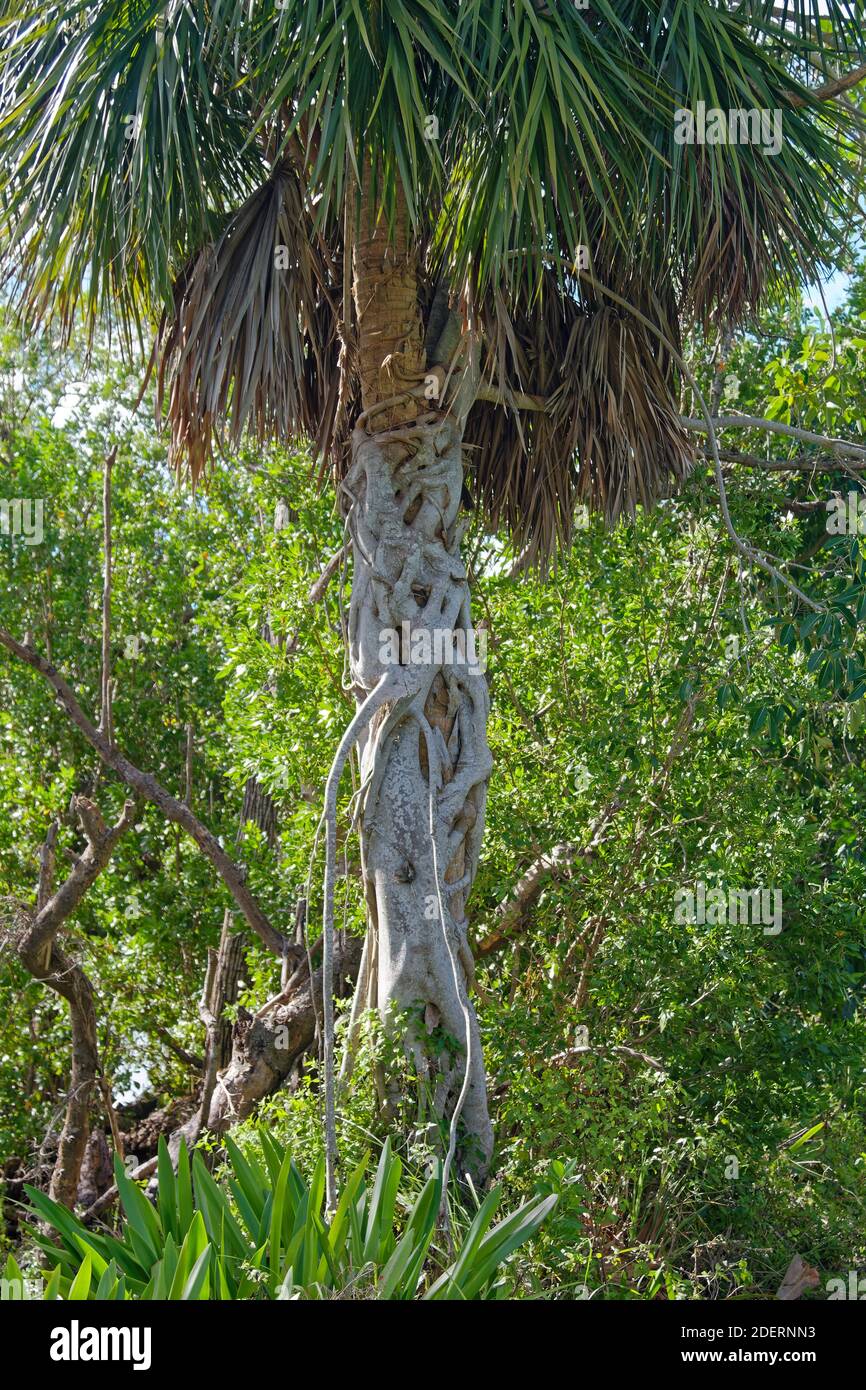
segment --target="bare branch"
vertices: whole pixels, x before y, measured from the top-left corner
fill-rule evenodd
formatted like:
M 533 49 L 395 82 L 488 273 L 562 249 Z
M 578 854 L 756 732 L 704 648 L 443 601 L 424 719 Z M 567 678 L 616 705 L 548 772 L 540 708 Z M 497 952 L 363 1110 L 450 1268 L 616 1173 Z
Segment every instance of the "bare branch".
M 664 1074 L 665 1069 L 662 1063 L 639 1050 L 623 1045 L 598 1046 L 594 1047 L 588 1045 L 573 1048 L 550 1057 L 550 1065 L 562 1067 L 573 1067 L 579 1063 L 586 1054 L 603 1055 L 607 1053 L 613 1053 L 623 1055 L 638 1060 L 658 1072 Z
M 742 451 L 719 449 L 719 455 L 723 462 L 737 464 L 767 472 L 799 472 L 812 473 L 837 472 L 843 469 L 848 472 L 858 473 L 866 467 L 866 458 L 856 462 L 850 459 L 812 457 L 802 454 L 785 461 L 765 458 Z M 699 452 L 706 458 L 712 458 L 712 452 L 702 446 Z
M 319 576 L 311 587 L 308 594 L 308 602 L 315 604 L 322 600 L 328 585 L 347 554 L 347 547 L 344 545 L 327 561 Z
M 115 845 L 134 819 L 135 805 L 134 801 L 127 801 L 115 826 L 107 829 L 94 805 L 83 797 L 76 797 L 75 806 L 89 843 L 74 865 L 66 880 L 37 913 L 33 922 L 19 944 L 19 954 L 29 970 L 40 978 L 48 968 L 52 942 L 63 923 L 74 911 L 85 894 L 109 861 Z
M 112 1099 L 110 1081 L 100 1069 L 98 1078 L 99 1086 L 112 1135 L 115 1150 L 123 1163 L 125 1156 L 125 1147 L 116 1112 Z
M 536 395 L 531 395 L 518 391 L 514 391 L 509 388 L 500 389 L 495 386 L 482 383 L 478 387 L 475 394 L 476 399 L 503 406 L 535 411 L 545 411 L 549 403 L 548 398 Z
M 784 422 L 739 414 L 714 418 L 712 422 L 715 430 L 734 428 L 749 429 L 760 429 L 824 447 L 838 453 L 866 459 L 866 446 L 853 442 L 830 437 L 789 425 Z M 689 430 L 701 433 L 709 433 L 708 424 L 703 418 L 681 417 L 680 423 Z
M 228 856 L 217 839 L 197 818 L 188 806 L 174 797 L 151 775 L 135 767 L 123 753 L 95 728 L 80 707 L 69 685 L 56 669 L 31 646 L 20 643 L 0 628 L 0 644 L 15 656 L 41 674 L 52 687 L 69 718 L 96 751 L 103 762 L 140 796 L 158 807 L 166 818 L 179 825 L 188 833 L 217 871 L 252 929 L 267 947 L 281 958 L 285 952 L 294 953 L 300 958 L 303 953 L 274 929 L 258 902 L 245 884 L 245 870 Z
M 88 841 L 92 846 L 97 847 L 106 833 L 106 826 L 98 807 L 94 803 L 84 796 L 78 796 L 75 803 L 75 808 Z
M 118 1195 L 117 1185 L 113 1184 L 85 1211 L 83 1218 L 85 1223 L 89 1223 L 111 1207 L 116 1200 Z M 157 1168 L 158 1160 L 156 1156 L 147 1160 L 129 1173 L 130 1180 L 139 1181 L 154 1174 Z
M 519 880 L 512 894 L 501 902 L 497 910 L 497 925 L 478 945 L 473 953 L 477 956 L 485 955 L 506 943 L 506 940 L 521 923 L 529 907 L 540 893 L 547 881 L 564 877 L 571 865 L 578 856 L 587 853 L 571 843 L 561 843 L 535 860 Z
M 111 475 L 117 452 L 116 446 L 105 457 L 103 475 L 103 586 L 102 609 L 102 647 L 100 689 L 100 709 L 99 732 L 104 734 L 110 745 L 114 740 L 112 713 L 112 698 L 110 668 L 112 560 L 111 521 Z
M 53 884 L 56 860 L 56 843 L 60 822 L 56 817 L 51 824 L 40 852 L 40 868 L 36 907 L 37 913 L 41 911 L 48 901 L 53 890 Z
M 151 1024 L 152 1031 L 175 1056 L 186 1065 L 196 1070 L 201 1070 L 204 1065 L 203 1059 L 196 1054 L 192 1054 L 182 1047 L 161 1024 Z
M 835 98 L 866 79 L 866 63 L 827 82 L 810 92 L 808 98 L 804 95 L 792 94 L 787 98 L 787 104 L 793 107 L 800 107 L 806 104 L 809 99 L 823 101 Z
M 582 847 L 569 843 L 558 844 L 551 851 L 538 857 L 520 879 L 513 892 L 498 905 L 496 926 L 474 949 L 475 957 L 484 956 L 504 945 L 523 924 L 528 910 L 547 882 L 564 878 L 576 860 L 592 860 L 602 842 L 606 828 L 622 804 L 618 795 L 607 804 L 592 824 L 589 842 Z

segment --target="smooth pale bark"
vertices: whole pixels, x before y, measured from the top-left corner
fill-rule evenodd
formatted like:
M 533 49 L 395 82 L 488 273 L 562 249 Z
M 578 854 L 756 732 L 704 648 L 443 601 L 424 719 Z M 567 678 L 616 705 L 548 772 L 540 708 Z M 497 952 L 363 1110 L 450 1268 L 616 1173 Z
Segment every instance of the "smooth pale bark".
M 464 907 L 477 869 L 491 759 L 486 739 L 488 695 L 484 671 L 466 661 L 435 661 L 436 639 L 467 632 L 471 623 L 467 576 L 460 554 L 463 526 L 458 518 L 463 480 L 461 437 L 457 421 L 434 413 L 375 434 L 356 428 L 352 443 L 352 464 L 344 485 L 354 556 L 354 574 L 348 633 L 351 676 L 359 707 L 380 697 L 360 740 L 363 791 L 360 816 L 363 868 L 369 914 L 378 1007 L 387 1020 L 397 1011 L 411 1018 L 408 1042 L 437 1117 L 448 1122 L 461 1104 L 458 1156 L 461 1167 L 483 1177 L 493 1148 L 478 1023 L 469 992 L 473 972 Z M 395 662 L 395 634 L 412 634 Z

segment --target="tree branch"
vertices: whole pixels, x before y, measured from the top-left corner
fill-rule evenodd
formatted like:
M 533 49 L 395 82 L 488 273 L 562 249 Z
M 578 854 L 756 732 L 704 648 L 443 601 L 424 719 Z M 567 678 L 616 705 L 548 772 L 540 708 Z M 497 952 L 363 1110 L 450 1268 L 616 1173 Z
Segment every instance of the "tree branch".
M 831 449 L 835 452 L 861 458 L 866 460 L 866 446 L 801 429 L 779 421 L 744 415 L 729 415 L 712 419 L 715 430 L 732 428 L 751 429 L 760 429 Z M 709 433 L 707 423 L 704 419 L 689 417 L 681 417 L 680 422 L 686 429 L 700 433 Z
M 102 651 L 101 656 L 99 732 L 105 735 L 110 745 L 114 740 L 112 713 L 112 700 L 110 668 L 111 609 L 112 563 L 111 526 L 111 475 L 117 452 L 116 446 L 105 456 L 103 476 L 103 586 L 102 609 Z
M 522 409 L 545 412 L 549 403 L 548 398 L 536 395 L 531 395 L 518 391 L 513 391 L 509 388 L 504 389 L 480 382 L 475 394 L 475 399 L 502 406 L 510 406 Z
M 610 1053 L 620 1054 L 640 1061 L 661 1074 L 665 1074 L 665 1068 L 661 1062 L 638 1050 L 625 1045 L 593 1046 L 586 1045 L 572 1048 L 551 1057 L 548 1065 L 570 1068 L 574 1067 L 588 1054 L 603 1055 Z
M 252 929 L 269 949 L 281 957 L 287 952 L 301 958 L 303 951 L 288 942 L 275 930 L 245 882 L 245 870 L 227 855 L 217 839 L 197 818 L 188 806 L 174 797 L 150 774 L 141 771 L 96 729 L 81 709 L 69 685 L 56 669 L 31 646 L 20 643 L 0 628 L 0 644 L 20 660 L 41 674 L 52 687 L 69 718 L 95 750 L 103 762 L 140 796 L 158 807 L 166 818 L 179 825 L 188 833 L 217 871 Z
M 838 454 L 859 459 L 866 463 L 866 445 L 819 434 L 775 420 L 743 415 L 714 416 L 712 422 L 716 430 L 735 428 L 763 430 L 827 448 Z M 531 395 L 481 383 L 476 394 L 476 399 L 502 406 L 544 412 L 549 405 L 549 398 Z M 680 417 L 679 422 L 686 430 L 707 434 L 709 430 L 705 419 L 692 417 Z M 786 468 L 797 464 L 761 464 L 761 466 Z M 747 456 L 743 456 L 742 461 L 747 461 Z
M 319 576 L 311 587 L 308 594 L 308 602 L 317 603 L 321 601 L 331 580 L 347 554 L 347 546 L 344 545 L 330 557 L 324 566 Z
M 56 858 L 56 842 L 60 826 L 59 818 L 55 818 L 50 826 L 40 852 L 40 868 L 37 895 L 36 909 L 37 913 L 41 912 L 52 895 Z
M 196 1070 L 202 1070 L 205 1061 L 200 1056 L 191 1053 L 178 1044 L 166 1028 L 159 1024 L 150 1025 L 154 1034 L 184 1064 Z
M 474 949 L 475 957 L 484 956 L 506 944 L 512 935 L 522 927 L 527 911 L 548 881 L 564 878 L 576 859 L 588 860 L 593 858 L 603 839 L 605 829 L 622 804 L 620 797 L 616 796 L 610 801 L 592 824 L 590 841 L 582 848 L 571 843 L 560 843 L 550 851 L 538 857 L 520 879 L 513 892 L 500 903 L 496 911 L 497 919 L 496 926 Z
M 787 99 L 787 104 L 793 107 L 800 107 L 806 104 L 810 99 L 821 101 L 830 100 L 840 95 L 862 81 L 866 80 L 866 63 L 825 83 L 821 86 L 810 91 L 808 95 L 792 94 Z
M 561 878 L 581 852 L 574 843 L 560 843 L 549 852 L 538 857 L 521 877 L 510 896 L 502 901 L 497 909 L 497 925 L 474 949 L 474 956 L 483 956 L 504 945 L 511 934 L 521 923 L 528 909 L 549 880 Z
M 856 462 L 848 458 L 843 461 L 838 458 L 823 459 L 802 454 L 788 460 L 767 459 L 750 453 L 735 450 L 719 449 L 719 455 L 723 462 L 737 464 L 767 472 L 796 472 L 817 473 L 845 471 L 858 473 L 866 467 L 866 458 Z M 704 458 L 712 459 L 711 451 L 702 446 L 699 451 Z
M 112 828 L 106 828 L 95 805 L 82 796 L 75 797 L 75 808 L 89 842 L 62 885 L 42 906 L 19 945 L 19 954 L 29 970 L 39 976 L 47 969 L 53 941 L 64 921 L 74 912 L 80 901 L 107 864 L 115 845 L 134 819 L 136 807 L 133 801 L 126 802 L 119 820 Z M 40 895 L 44 876 L 40 873 Z
M 72 1209 L 75 1202 L 87 1138 L 91 1099 L 100 1077 L 96 1015 L 92 985 L 80 964 L 67 956 L 57 946 L 55 936 L 109 860 L 115 845 L 134 818 L 135 802 L 126 802 L 117 824 L 107 829 L 95 804 L 80 795 L 72 801 L 89 842 L 65 881 L 55 893 L 52 884 L 58 821 L 50 826 L 41 854 L 36 917 L 22 912 L 25 925 L 16 942 L 17 955 L 30 974 L 68 1001 L 72 1046 L 69 1088 L 64 1123 L 50 1185 L 50 1197 Z M 122 1158 L 122 1148 L 107 1081 L 102 1087 L 109 1121 Z

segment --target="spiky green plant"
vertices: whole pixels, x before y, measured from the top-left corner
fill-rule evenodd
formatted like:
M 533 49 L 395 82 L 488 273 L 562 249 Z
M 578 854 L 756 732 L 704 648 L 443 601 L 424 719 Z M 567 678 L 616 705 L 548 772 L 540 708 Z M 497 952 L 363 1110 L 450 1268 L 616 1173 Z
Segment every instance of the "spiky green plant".
M 511 1254 L 536 1233 L 556 1203 L 556 1196 L 536 1197 L 493 1226 L 501 1192 L 489 1192 L 462 1233 L 456 1253 L 448 1264 L 436 1250 L 442 1179 L 441 1166 L 421 1186 L 412 1202 L 401 1192 L 402 1162 L 385 1143 L 372 1182 L 366 1157 L 345 1182 L 333 1220 L 324 1217 L 325 1171 L 322 1159 L 307 1184 L 287 1151 L 262 1128 L 258 1133 L 260 1156 L 246 1155 L 227 1137 L 225 1179 L 214 1179 L 198 1151 L 191 1158 L 182 1143 L 175 1173 L 163 1138 L 159 1142 L 157 1197 L 153 1205 L 115 1159 L 115 1174 L 123 1216 L 119 1234 L 91 1229 L 65 1208 L 29 1186 L 30 1216 L 57 1235 L 57 1244 L 36 1226 L 30 1231 L 50 1268 L 43 1297 L 71 1300 L 190 1300 L 366 1298 L 388 1300 L 469 1300 L 495 1297 L 501 1286 L 501 1270 Z M 13 1260 L 5 1272 L 9 1287 L 24 1280 Z

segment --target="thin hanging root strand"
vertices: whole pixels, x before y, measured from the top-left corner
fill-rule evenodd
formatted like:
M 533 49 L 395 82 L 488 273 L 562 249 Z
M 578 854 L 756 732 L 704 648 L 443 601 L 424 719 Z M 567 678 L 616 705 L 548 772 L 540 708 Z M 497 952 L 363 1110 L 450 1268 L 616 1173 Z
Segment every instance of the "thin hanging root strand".
M 336 871 L 337 809 L 338 787 L 349 756 L 359 736 L 369 724 L 377 710 L 390 701 L 407 694 L 405 674 L 402 667 L 398 673 L 388 672 L 384 674 L 356 712 L 346 729 L 337 748 L 326 783 L 324 809 L 317 833 L 324 827 L 326 855 L 324 886 L 322 970 L 323 1018 L 323 1056 L 325 1111 L 326 1212 L 332 1218 L 337 1206 L 336 1177 L 337 1155 L 334 1056 L 333 948 L 334 928 L 334 895 Z
M 351 1008 L 347 1034 L 337 1082 L 338 1091 L 341 1093 L 351 1078 L 359 1038 L 361 1016 L 366 1005 L 370 974 L 371 934 L 369 928 L 364 939 L 361 960 Z
M 443 1167 L 440 1214 L 450 1238 L 450 1213 L 448 1205 L 448 1185 L 456 1148 L 458 1123 L 471 1085 L 472 1045 L 472 1030 L 470 1013 L 460 979 L 460 968 L 448 934 L 436 833 L 435 815 L 436 777 L 433 770 L 441 767 L 430 724 L 426 717 L 416 715 L 427 747 L 429 800 L 429 828 L 440 926 L 451 966 L 455 992 L 463 1014 L 465 1029 L 465 1065 L 462 1085 L 453 1109 L 449 1124 L 449 1140 Z

